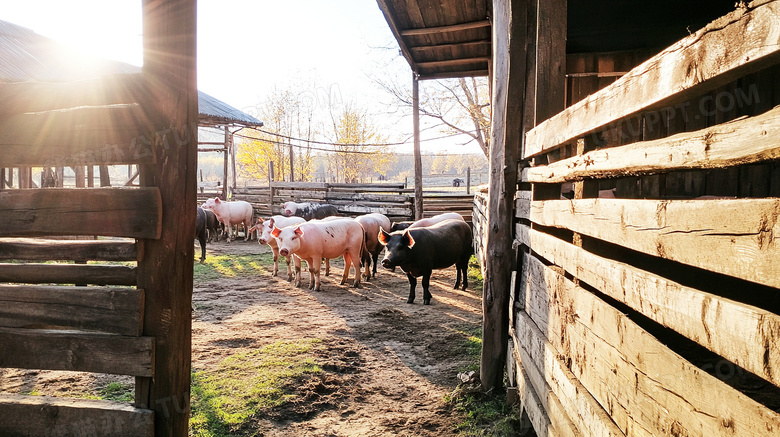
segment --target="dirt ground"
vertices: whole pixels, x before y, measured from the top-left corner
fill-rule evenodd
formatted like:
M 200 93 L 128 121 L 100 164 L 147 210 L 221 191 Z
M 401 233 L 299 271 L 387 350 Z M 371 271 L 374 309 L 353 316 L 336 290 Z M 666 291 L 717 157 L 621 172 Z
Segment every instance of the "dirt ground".
M 298 388 L 299 401 L 262 419 L 255 425 L 261 436 L 452 436 L 461 417 L 443 398 L 458 385 L 457 373 L 468 365 L 465 347 L 466 332 L 474 332 L 481 327 L 481 295 L 472 288 L 464 292 L 452 289 L 455 279 L 455 267 L 435 272 L 431 281 L 432 305 L 422 306 L 422 291 L 419 282 L 416 304 L 407 304 L 408 281 L 400 269 L 395 272 L 379 268 L 378 276 L 358 289 L 339 284 L 344 261 L 337 260 L 332 263 L 331 276 L 323 277 L 322 292 L 307 290 L 308 273 L 304 274 L 303 287 L 297 288 L 286 280 L 286 266 L 282 265 L 278 276 L 261 275 L 195 282 L 193 297 L 192 370 L 214 369 L 227 357 L 282 340 L 319 338 L 324 342 L 317 359 L 324 371 L 319 378 Z M 132 384 L 133 378 L 70 372 L 32 371 L 0 368 L 0 391 L 65 396 L 92 391 L 98 386 L 114 381 Z M 270 251 L 255 242 L 236 241 L 229 244 L 221 242 L 208 245 L 208 256 L 254 254 Z
M 193 322 L 193 368 L 199 369 L 213 365 L 244 348 L 253 348 L 285 339 L 321 338 L 326 346 L 328 356 L 318 358 L 326 363 L 324 377 L 320 382 L 299 388 L 299 393 L 306 401 L 258 424 L 267 436 L 451 436 L 459 419 L 442 398 L 457 386 L 457 373 L 467 365 L 463 331 L 472 332 L 481 326 L 481 301 L 478 292 L 452 290 L 455 279 L 455 267 L 434 273 L 431 281 L 432 305 L 422 306 L 422 286 L 418 284 L 416 304 L 407 304 L 408 281 L 399 268 L 395 273 L 380 268 L 376 277 L 359 289 L 339 284 L 342 272 L 343 260 L 332 262 L 331 276 L 323 277 L 322 292 L 307 290 L 308 276 L 306 272 L 301 289 L 286 281 L 286 266 L 281 265 L 278 277 L 264 276 L 236 280 L 226 279 L 195 284 L 193 300 L 196 310 Z M 209 252 L 215 254 L 248 254 L 269 250 L 254 243 L 234 242 L 229 245 L 223 242 L 210 245 Z

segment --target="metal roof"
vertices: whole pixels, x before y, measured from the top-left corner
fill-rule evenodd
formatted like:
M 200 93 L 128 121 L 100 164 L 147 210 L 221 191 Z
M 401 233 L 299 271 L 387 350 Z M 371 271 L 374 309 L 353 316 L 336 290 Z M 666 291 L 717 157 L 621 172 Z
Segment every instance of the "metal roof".
M 5 21 L 0 20 L 0 82 L 17 82 L 38 81 L 53 82 L 81 80 L 108 74 L 132 74 L 141 72 L 141 67 L 117 61 L 93 58 L 74 51 L 52 39 L 42 36 L 27 28 Z M 261 121 L 205 93 L 198 91 L 199 123 L 209 125 L 230 125 L 263 126 Z
M 492 2 L 488 0 L 376 0 L 387 22 L 412 70 L 419 75 L 419 79 L 429 79 L 488 75 L 489 65 L 491 61 L 491 24 Z

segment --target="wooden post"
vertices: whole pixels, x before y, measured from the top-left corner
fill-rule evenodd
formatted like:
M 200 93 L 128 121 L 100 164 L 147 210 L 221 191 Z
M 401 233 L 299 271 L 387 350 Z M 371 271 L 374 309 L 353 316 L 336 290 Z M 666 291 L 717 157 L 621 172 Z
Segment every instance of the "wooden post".
M 493 58 L 492 135 L 490 143 L 489 164 L 490 171 L 487 232 L 485 246 L 486 255 L 485 276 L 483 291 L 483 343 L 480 370 L 480 377 L 484 389 L 500 391 L 503 387 L 503 371 L 506 360 L 509 320 L 510 273 L 514 265 L 511 233 L 514 228 L 513 223 L 514 199 L 517 188 L 517 161 L 522 135 L 520 129 L 511 129 L 507 127 L 522 121 L 526 68 L 525 56 L 526 6 L 527 2 L 519 0 L 493 0 Z
M 72 167 L 75 173 L 75 184 L 77 188 L 82 188 L 86 186 L 84 167 L 85 166 L 79 165 Z
M 294 174 L 294 162 L 293 147 L 291 143 L 289 146 L 290 166 L 290 182 L 294 182 L 295 181 Z
M 5 168 L 0 168 L 0 190 L 2 190 L 5 188 L 6 182 L 5 176 L 6 172 Z
M 234 191 L 237 184 L 237 177 L 236 156 L 236 152 L 233 133 L 229 133 L 229 139 L 228 141 L 230 146 L 231 154 L 232 179 L 231 191 Z M 227 132 L 227 126 L 226 128 L 226 134 Z
M 99 165 L 99 169 L 100 185 L 102 187 L 111 187 L 109 170 L 107 165 Z
M 419 221 L 423 216 L 422 174 L 422 167 L 420 145 L 420 132 L 419 121 L 420 117 L 419 104 L 419 81 L 417 73 L 413 71 L 413 124 L 414 146 L 414 168 L 415 172 L 414 179 L 415 183 L 414 214 L 414 219 Z
M 228 192 L 227 193 L 228 180 L 228 176 L 229 142 L 228 127 L 227 126 L 223 129 L 225 130 L 223 155 L 224 155 L 223 169 L 222 192 L 221 196 L 222 200 L 227 200 Z
M 94 187 L 94 166 L 90 165 L 87 166 L 86 175 L 87 173 L 86 179 L 87 183 L 87 187 Z
M 271 211 L 271 215 L 273 215 L 274 188 L 273 186 L 275 177 L 274 174 L 274 166 L 273 161 L 269 161 L 269 169 L 268 173 L 269 181 L 269 210 Z
M 56 186 L 59 187 L 63 187 L 64 185 L 64 167 L 56 167 Z
M 469 195 L 470 193 L 471 176 L 471 172 L 470 167 L 467 167 L 466 189 L 466 194 Z
M 151 112 L 149 133 L 167 129 L 190 130 L 181 136 L 185 141 L 161 141 L 160 135 L 154 135 L 156 163 L 143 167 L 141 184 L 159 186 L 162 207 L 160 239 L 140 240 L 138 268 L 139 288 L 145 289 L 143 335 L 155 337 L 154 378 L 136 378 L 136 405 L 154 410 L 155 436 L 188 436 L 191 359 L 191 309 L 193 277 L 196 189 L 198 108 L 196 74 L 196 0 L 143 0 L 143 41 L 144 51 L 143 74 L 155 100 L 141 102 Z

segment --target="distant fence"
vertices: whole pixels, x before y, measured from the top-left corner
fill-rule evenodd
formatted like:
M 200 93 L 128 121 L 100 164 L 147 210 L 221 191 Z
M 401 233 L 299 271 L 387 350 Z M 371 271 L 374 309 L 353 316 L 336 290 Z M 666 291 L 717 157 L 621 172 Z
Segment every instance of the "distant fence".
M 233 190 L 232 200 L 244 200 L 251 203 L 257 216 L 267 216 L 280 213 L 282 203 L 289 201 L 327 203 L 336 206 L 340 213 L 346 215 L 360 215 L 374 212 L 384 214 L 393 221 L 410 220 L 414 218 L 414 198 L 413 189 L 405 188 L 403 183 L 356 184 L 335 183 L 275 182 L 269 187 L 238 187 Z M 457 212 L 464 216 L 465 221 L 471 222 L 473 203 L 473 195 L 441 193 L 426 193 L 423 197 L 424 210 L 423 217 L 429 217 L 445 212 Z

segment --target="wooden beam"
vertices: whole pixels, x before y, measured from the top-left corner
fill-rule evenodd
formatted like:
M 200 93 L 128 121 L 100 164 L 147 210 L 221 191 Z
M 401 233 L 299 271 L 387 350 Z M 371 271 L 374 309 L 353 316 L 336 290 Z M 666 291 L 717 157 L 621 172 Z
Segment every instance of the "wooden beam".
M 536 43 L 535 80 L 534 100 L 535 104 L 535 122 L 539 123 L 562 111 L 565 107 L 566 73 L 567 5 L 567 0 L 549 0 L 547 1 L 537 1 Z
M 122 164 L 141 162 L 151 162 L 154 158 L 151 145 L 157 135 L 149 126 L 154 115 L 142 107 L 134 104 L 105 107 L 84 107 L 58 111 L 48 111 L 10 116 L 0 119 L 0 166 L 25 165 L 54 167 L 75 165 Z
M 84 435 L 96 435 L 120 437 L 152 437 L 154 433 L 154 414 L 151 410 L 138 409 L 120 402 L 40 396 L 28 396 L 16 394 L 0 393 L 0 409 L 3 413 L 0 417 L 0 434 L 5 435 L 69 436 Z
M 153 188 L 125 189 L 113 188 L 97 188 L 93 189 L 66 189 L 10 190 L 0 192 L 0 223 L 4 223 L 0 230 L 0 237 L 63 235 L 93 235 L 138 238 L 158 238 L 161 232 L 161 202 L 159 189 Z
M 553 270 L 544 266 L 534 256 L 530 262 L 538 266 L 529 270 L 529 283 L 535 284 L 526 298 L 538 301 L 528 306 L 547 309 L 530 317 L 552 346 L 571 361 L 570 370 L 600 404 L 606 406 L 618 427 L 627 435 L 720 435 L 724 434 L 755 435 L 771 434 L 780 429 L 780 414 L 753 400 L 676 354 L 622 313 Z
M 86 241 L 33 239 L 17 238 L 0 239 L 0 259 L 32 260 L 41 261 L 57 260 L 86 261 L 92 260 L 103 261 L 136 261 L 138 255 L 136 243 L 132 241 L 104 241 L 92 240 Z
M 158 187 L 162 206 L 161 232 L 158 239 L 150 238 L 142 240 L 143 259 L 139 259 L 139 288 L 145 289 L 144 335 L 156 338 L 157 351 L 153 363 L 155 379 L 136 378 L 136 406 L 147 406 L 155 411 L 155 435 L 184 437 L 188 435 L 189 408 L 170 408 L 177 400 L 182 406 L 190 392 L 192 304 L 195 216 L 197 177 L 197 134 L 156 150 L 157 158 L 156 165 L 142 166 L 141 185 Z M 198 122 L 198 96 L 196 74 L 196 0 L 143 0 L 144 74 L 153 88 L 160 114 L 159 127 L 196 127 Z
M 458 50 L 480 49 L 484 48 L 489 52 L 491 48 L 491 40 L 478 41 L 474 41 L 434 45 L 416 46 L 410 46 L 409 48 L 411 52 L 418 53 L 427 53 L 439 51 Z
M 38 112 L 89 106 L 100 106 L 130 104 L 148 100 L 149 94 L 143 76 L 139 73 L 125 74 L 106 75 L 91 79 L 61 82 L 24 82 L 0 83 L 0 101 L 4 102 L 0 112 L 0 116 Z
M 492 70 L 494 79 L 492 102 L 492 133 L 489 156 L 489 185 L 488 218 L 485 246 L 486 265 L 483 292 L 483 343 L 480 368 L 480 378 L 485 389 L 503 390 L 503 376 L 507 352 L 510 272 L 513 268 L 514 259 L 511 239 L 506 237 L 507 229 L 513 229 L 513 203 L 517 185 L 517 154 L 520 148 L 521 136 L 519 130 L 510 128 L 517 120 L 522 119 L 526 71 L 524 37 L 526 26 L 526 2 L 518 0 L 493 0 L 494 17 L 493 34 L 494 53 Z
M 528 133 L 524 158 L 530 158 L 614 123 L 639 111 L 661 109 L 705 93 L 729 82 L 740 76 L 776 62 L 780 53 L 780 35 L 777 31 L 777 17 L 780 13 L 780 4 L 773 1 L 757 0 L 722 17 L 695 33 L 679 41 L 625 75 L 609 86 L 573 105 Z
M 35 329 L 0 328 L 0 347 L 4 352 L 0 357 L 0 367 L 33 369 L 79 371 L 149 377 L 153 376 L 152 361 L 154 357 L 154 339 L 149 337 L 121 336 L 110 334 L 88 333 L 83 332 Z
M 407 29 L 400 31 L 400 35 L 404 37 L 413 36 L 428 35 L 462 31 L 464 30 L 479 29 L 492 26 L 490 20 L 486 19 L 472 22 L 462 23 L 452 25 L 429 27 L 413 29 Z
M 413 73 L 412 78 L 413 82 L 412 86 L 413 90 L 413 126 L 414 148 L 414 221 L 423 218 L 423 212 L 424 206 L 423 202 L 422 171 L 421 151 L 420 140 L 420 120 L 419 97 L 419 79 L 417 74 Z
M 564 228 L 648 254 L 773 287 L 780 288 L 780 247 L 776 236 L 780 234 L 779 199 L 694 200 L 670 201 L 611 199 L 570 200 L 532 201 L 531 221 L 540 225 Z
M 741 119 L 692 132 L 682 133 L 656 140 L 639 142 L 624 146 L 593 151 L 544 166 L 526 168 L 523 172 L 523 182 L 542 183 L 557 183 L 590 178 L 631 176 L 676 170 L 718 168 L 780 159 L 780 106 L 758 116 Z
M 21 328 L 43 326 L 55 326 L 59 328 L 89 330 L 122 335 L 139 336 L 142 331 L 143 290 L 120 288 L 86 287 L 42 286 L 0 285 L 0 327 Z
M 564 269 L 575 277 L 620 302 L 625 304 L 658 323 L 670 328 L 732 362 L 780 387 L 780 332 L 780 316 L 761 309 L 724 298 L 686 286 L 620 262 L 600 257 L 554 237 L 526 227 L 524 231 L 517 233 L 523 240 L 519 242 L 530 247 L 540 256 Z
M 50 283 L 73 284 L 119 285 L 136 286 L 136 267 L 113 265 L 52 264 L 35 264 L 1 263 L 0 268 L 0 282 L 42 284 Z
M 446 79 L 450 78 L 471 77 L 475 77 L 488 76 L 489 70 L 485 69 L 481 69 L 477 70 L 465 70 L 446 72 L 440 72 L 430 73 L 420 72 L 418 79 L 421 80 L 425 80 Z
M 470 57 L 472 58 L 467 58 L 451 59 L 434 61 L 420 62 L 417 63 L 417 66 L 421 68 L 433 68 L 454 66 L 458 66 L 466 64 L 479 63 L 486 63 L 490 62 L 491 58 L 489 57 Z

